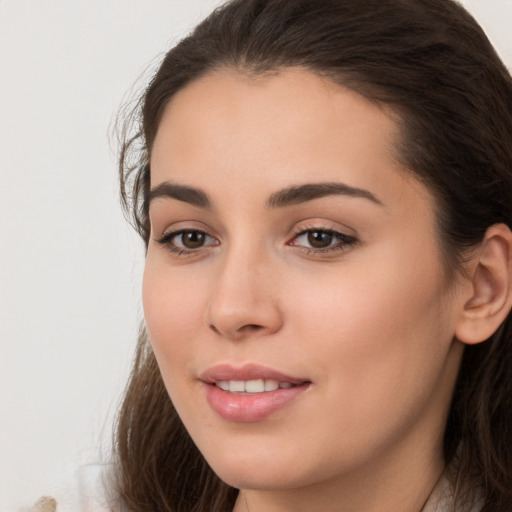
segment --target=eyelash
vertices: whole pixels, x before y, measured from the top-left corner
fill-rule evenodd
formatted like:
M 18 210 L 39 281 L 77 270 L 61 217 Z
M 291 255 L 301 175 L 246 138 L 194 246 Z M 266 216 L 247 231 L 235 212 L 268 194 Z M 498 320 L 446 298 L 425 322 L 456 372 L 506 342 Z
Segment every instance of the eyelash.
M 205 248 L 211 246 L 201 246 L 196 249 L 190 249 L 183 247 L 178 247 L 172 243 L 173 239 L 178 237 L 187 233 L 193 233 L 203 235 L 207 238 L 215 239 L 205 231 L 198 229 L 183 229 L 163 234 L 162 237 L 155 239 L 158 243 L 164 246 L 172 253 L 177 256 L 187 256 L 197 254 L 205 249 Z M 210 245 L 219 245 L 217 243 Z
M 294 247 L 309 255 L 322 255 L 347 250 L 358 242 L 357 238 L 343 233 L 332 228 L 312 227 L 305 228 L 300 226 L 295 232 L 291 240 L 287 245 Z M 215 240 L 211 235 L 204 231 L 199 229 L 183 229 L 166 233 L 159 238 L 154 239 L 159 243 L 164 246 L 174 255 L 178 257 L 184 257 L 199 254 L 209 247 L 219 245 L 218 241 L 213 244 L 203 245 L 195 249 L 180 247 L 173 244 L 173 240 L 181 235 L 188 233 L 199 235 Z M 329 236 L 337 240 L 336 243 L 323 248 L 306 247 L 293 242 L 302 236 L 309 235 L 316 232 L 320 234 Z
M 332 228 L 314 227 L 299 227 L 294 234 L 292 240 L 287 244 L 298 248 L 306 254 L 316 255 L 324 255 L 335 252 L 339 252 L 347 250 L 358 242 L 357 238 L 346 234 Z M 324 248 L 307 247 L 303 245 L 298 245 L 294 242 L 303 236 L 312 234 L 313 233 L 319 233 L 323 235 L 327 235 L 337 240 L 337 242 Z

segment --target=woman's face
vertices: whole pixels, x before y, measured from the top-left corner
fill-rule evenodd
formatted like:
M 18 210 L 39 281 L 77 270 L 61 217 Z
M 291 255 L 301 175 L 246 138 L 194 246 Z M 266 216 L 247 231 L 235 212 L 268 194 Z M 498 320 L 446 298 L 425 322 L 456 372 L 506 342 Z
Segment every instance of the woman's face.
M 286 70 L 272 76 L 252 78 L 225 71 L 203 77 L 179 92 L 165 109 L 151 155 L 151 233 L 144 276 L 143 297 L 147 327 L 166 387 L 180 416 L 201 452 L 220 477 L 235 487 L 257 489 L 291 489 L 365 475 L 395 475 L 416 460 L 441 465 L 441 436 L 461 353 L 453 336 L 462 300 L 456 284 L 447 281 L 441 259 L 432 198 L 426 188 L 400 167 L 394 153 L 399 130 L 391 113 L 354 93 L 305 71 Z

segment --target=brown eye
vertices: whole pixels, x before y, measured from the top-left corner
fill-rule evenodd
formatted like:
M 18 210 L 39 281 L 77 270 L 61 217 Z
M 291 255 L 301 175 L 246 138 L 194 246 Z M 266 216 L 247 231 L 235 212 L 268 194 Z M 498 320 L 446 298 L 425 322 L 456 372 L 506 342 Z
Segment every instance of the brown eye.
M 312 248 L 320 249 L 325 248 L 331 245 L 333 241 L 333 233 L 326 231 L 315 230 L 307 232 L 307 240 L 309 244 Z
M 295 246 L 307 251 L 321 254 L 333 251 L 340 251 L 345 250 L 357 243 L 357 239 L 356 238 L 334 230 L 328 229 L 306 229 L 297 234 L 289 245 Z
M 157 242 L 164 246 L 172 252 L 178 254 L 183 254 L 188 252 L 193 253 L 206 247 L 218 245 L 218 241 L 214 238 L 203 231 L 194 229 L 190 229 L 186 230 L 181 230 L 168 233 L 159 239 L 156 239 Z
M 201 247 L 205 244 L 206 240 L 206 233 L 196 230 L 192 231 L 184 231 L 174 237 L 182 243 L 176 244 L 188 249 L 196 249 Z

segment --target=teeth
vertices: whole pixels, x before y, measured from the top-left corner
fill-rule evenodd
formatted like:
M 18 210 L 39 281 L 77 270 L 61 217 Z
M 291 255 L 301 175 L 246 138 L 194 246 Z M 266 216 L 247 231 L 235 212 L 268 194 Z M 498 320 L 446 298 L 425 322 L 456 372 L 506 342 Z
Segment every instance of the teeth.
M 275 380 L 265 380 L 264 383 L 264 390 L 267 391 L 273 391 L 278 389 L 279 387 L 279 382 Z
M 245 390 L 245 382 L 243 381 L 231 381 L 229 382 L 230 392 L 244 392 Z
M 284 389 L 288 389 L 294 386 L 291 382 L 280 382 L 276 380 L 268 379 L 269 380 L 257 379 L 258 380 L 240 381 L 216 381 L 215 384 L 223 390 L 233 393 L 261 393 L 270 391 L 274 391 L 280 388 Z
M 219 387 L 223 390 L 228 391 L 230 390 L 230 386 L 228 381 L 217 381 L 216 384 Z
M 261 380 L 254 380 L 246 381 L 245 384 L 245 391 L 251 393 L 260 393 L 264 392 L 264 381 L 260 379 Z

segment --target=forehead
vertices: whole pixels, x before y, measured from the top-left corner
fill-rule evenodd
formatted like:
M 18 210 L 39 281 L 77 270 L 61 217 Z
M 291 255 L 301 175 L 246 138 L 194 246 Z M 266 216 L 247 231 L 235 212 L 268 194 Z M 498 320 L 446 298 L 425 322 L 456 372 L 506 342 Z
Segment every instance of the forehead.
M 171 143 L 178 140 L 180 133 L 182 138 L 193 141 L 204 135 L 212 148 L 226 135 L 226 130 L 230 129 L 233 141 L 242 139 L 248 142 L 255 141 L 262 147 L 275 146 L 269 136 L 279 134 L 279 142 L 309 141 L 330 135 L 348 140 L 357 138 L 361 129 L 366 133 L 374 132 L 380 136 L 373 139 L 373 146 L 392 150 L 394 138 L 398 136 L 398 118 L 392 110 L 369 100 L 357 93 L 327 79 L 298 68 L 287 68 L 281 71 L 261 76 L 242 74 L 227 70 L 220 70 L 199 78 L 175 94 L 165 108 L 153 146 L 153 154 L 159 142 Z
M 397 194 L 406 193 L 407 184 L 412 181 L 419 185 L 400 165 L 395 155 L 400 129 L 398 118 L 393 111 L 367 99 L 355 92 L 309 72 L 298 69 L 286 69 L 272 75 L 255 77 L 228 71 L 219 71 L 198 79 L 177 93 L 166 107 L 153 145 L 151 157 L 151 187 L 171 179 L 194 186 L 214 188 L 229 183 L 238 194 L 266 187 L 268 192 L 294 184 L 316 181 L 343 181 L 352 186 Z

